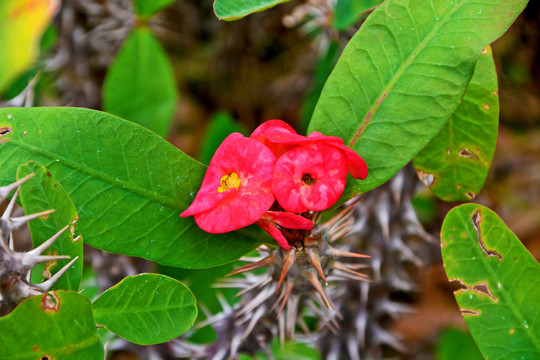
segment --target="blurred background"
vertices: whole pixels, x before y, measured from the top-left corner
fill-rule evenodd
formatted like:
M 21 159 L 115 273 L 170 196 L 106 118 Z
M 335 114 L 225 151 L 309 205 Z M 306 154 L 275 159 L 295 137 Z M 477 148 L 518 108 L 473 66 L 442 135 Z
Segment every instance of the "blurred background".
M 217 144 L 231 131 L 249 133 L 262 122 L 271 119 L 282 119 L 295 127 L 299 133 L 305 133 L 314 106 L 325 81 L 343 48 L 378 1 L 365 1 L 365 8 L 351 10 L 350 1 L 324 0 L 295 0 L 232 22 L 219 21 L 213 12 L 212 1 L 180 0 L 150 18 L 141 20 L 135 16 L 131 0 L 65 0 L 42 39 L 39 61 L 31 70 L 19 78 L 0 99 L 0 106 L 70 106 L 103 109 L 103 85 L 110 66 L 133 27 L 146 22 L 163 47 L 172 66 L 179 95 L 167 140 L 186 153 L 208 164 L 212 153 L 212 143 Z M 498 144 L 486 184 L 475 201 L 491 208 L 503 219 L 538 261 L 540 254 L 540 5 L 533 0 L 506 34 L 492 45 L 499 77 L 500 119 Z M 415 352 L 414 358 L 431 358 L 442 336 L 466 336 L 466 328 L 438 256 L 433 257 L 416 276 L 422 290 L 413 298 L 415 311 L 394 321 L 392 327 L 410 349 L 429 349 Z M 156 264 L 109 254 L 88 248 L 87 263 L 94 265 L 94 279 L 101 291 L 127 275 L 143 271 L 156 271 Z M 412 201 L 426 230 L 437 238 L 445 215 L 456 203 L 443 203 L 424 189 Z M 132 352 L 117 350 L 113 359 L 137 358 Z M 182 279 L 181 270 L 157 269 Z M 465 332 L 451 333 L 444 331 L 453 327 Z

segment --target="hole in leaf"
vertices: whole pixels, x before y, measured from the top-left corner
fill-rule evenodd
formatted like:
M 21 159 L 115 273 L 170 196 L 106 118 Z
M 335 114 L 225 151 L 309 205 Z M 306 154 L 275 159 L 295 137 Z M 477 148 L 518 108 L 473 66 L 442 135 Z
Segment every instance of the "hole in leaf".
M 463 148 L 459 153 L 460 156 L 466 158 L 471 158 L 475 160 L 477 160 L 480 158 L 470 150 L 466 148 Z
M 10 127 L 1 127 L 0 130 L 0 136 L 3 136 L 8 134 L 12 132 L 13 129 Z

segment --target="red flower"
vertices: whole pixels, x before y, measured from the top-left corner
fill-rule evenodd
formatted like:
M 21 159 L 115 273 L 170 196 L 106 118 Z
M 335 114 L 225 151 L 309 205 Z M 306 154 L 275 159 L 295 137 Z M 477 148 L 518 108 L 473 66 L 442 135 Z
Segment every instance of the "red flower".
M 276 163 L 272 190 L 280 206 L 287 211 L 295 213 L 301 213 L 309 210 L 322 211 L 333 205 L 340 197 L 346 184 L 347 168 L 346 156 L 339 148 L 323 143 L 309 143 L 305 145 L 293 148 L 280 157 Z
M 260 220 L 257 221 L 257 224 L 270 235 L 286 250 L 290 250 L 290 245 L 282 233 L 276 226 L 276 224 L 284 228 L 306 230 L 312 229 L 313 225 L 312 221 L 302 216 L 285 212 L 281 212 L 267 211 Z
M 255 140 L 245 137 L 238 133 L 233 133 L 226 138 L 217 150 L 209 165 L 200 189 L 192 204 L 180 216 L 185 217 L 193 215 L 200 228 L 211 233 L 222 233 L 232 231 L 252 224 L 261 218 L 274 202 L 274 197 L 271 191 L 272 181 L 276 158 L 266 146 Z
M 346 146 L 341 138 L 332 136 L 326 136 L 319 132 L 313 132 L 307 137 L 298 134 L 288 125 L 280 120 L 271 120 L 258 127 L 250 137 L 257 139 L 263 139 L 265 144 L 271 149 L 278 158 L 287 150 L 296 146 L 311 143 L 324 143 L 335 147 L 341 150 L 346 157 L 348 172 L 354 177 L 360 179 L 365 179 L 368 174 L 368 168 L 361 156 L 353 150 Z M 275 151 L 277 148 L 281 153 Z
M 256 128 L 250 136 L 250 138 L 254 139 L 262 143 L 270 149 L 278 159 L 282 155 L 287 151 L 295 147 L 297 145 L 292 145 L 282 144 L 272 141 L 267 137 L 267 132 L 280 131 L 287 134 L 289 133 L 296 134 L 295 130 L 288 124 L 281 120 L 268 120 Z

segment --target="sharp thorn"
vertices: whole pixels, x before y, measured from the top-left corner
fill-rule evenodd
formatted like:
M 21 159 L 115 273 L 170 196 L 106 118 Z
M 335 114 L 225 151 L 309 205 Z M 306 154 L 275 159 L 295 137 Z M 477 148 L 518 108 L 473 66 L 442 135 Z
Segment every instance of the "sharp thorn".
M 56 282 L 71 266 L 79 257 L 77 256 L 72 260 L 56 273 L 49 279 L 43 283 L 34 285 L 36 287 L 42 291 L 45 292 L 49 291 L 49 290 Z
M 307 272 L 305 275 L 315 289 L 323 299 L 327 307 L 332 310 L 335 310 L 334 306 L 331 301 L 326 294 L 315 274 L 311 272 Z
M 315 269 L 319 275 L 326 285 L 328 285 L 325 275 L 321 266 L 320 256 L 318 254 L 314 249 L 315 248 L 309 248 L 305 250 L 308 256 L 308 260 Z
M 22 184 L 31 178 L 35 175 L 32 173 L 13 183 L 9 185 L 2 187 L 0 187 L 0 200 L 2 200 L 6 198 L 11 192 L 17 188 Z
M 40 255 L 50 246 L 60 237 L 60 235 L 68 229 L 69 225 L 67 225 L 49 239 L 34 249 L 26 253 L 25 256 L 29 256 L 30 257 Z
M 17 229 L 28 222 L 37 218 L 48 215 L 56 211 L 56 210 L 52 209 L 50 210 L 45 211 L 38 213 L 29 215 L 10 219 L 11 223 L 11 230 L 15 230 Z
M 283 259 L 283 265 L 277 289 L 278 292 L 284 279 L 287 273 L 293 264 L 294 264 L 296 252 L 296 249 L 292 248 L 289 250 L 285 251 L 285 253 Z
M 369 258 L 372 256 L 368 255 L 362 254 L 345 251 L 334 248 L 333 247 L 329 247 L 327 251 L 329 255 L 340 257 L 362 258 Z
M 336 262 L 333 264 L 333 268 L 337 270 L 340 270 L 353 275 L 360 278 L 367 280 L 369 280 L 369 276 L 365 274 L 354 271 L 349 268 L 338 262 Z
M 286 303 L 294 287 L 294 285 L 292 282 L 288 282 L 290 283 L 287 283 L 287 287 L 284 289 L 286 290 L 281 293 L 285 295 L 283 295 L 280 307 L 277 314 L 276 319 L 278 319 L 280 315 L 283 310 Z
M 39 256 L 41 255 L 33 256 L 28 256 L 28 253 L 25 253 L 22 257 L 22 264 L 25 266 L 32 266 L 38 263 L 43 262 L 61 260 L 70 258 L 71 257 L 66 255 L 56 256 Z
M 273 252 L 272 254 L 265 258 L 259 261 L 245 265 L 233 270 L 232 272 L 225 276 L 232 276 L 250 271 L 262 268 L 267 267 L 272 263 L 274 262 L 274 258 L 275 256 Z
M 9 249 L 12 251 L 16 250 L 14 248 L 14 239 L 13 232 L 10 232 L 9 243 Z
M 10 201 L 3 214 L 2 217 L 3 220 L 8 221 L 11 216 L 13 212 L 14 207 L 16 202 L 16 200 L 20 191 L 20 187 L 19 189 L 18 187 L 15 193 Z

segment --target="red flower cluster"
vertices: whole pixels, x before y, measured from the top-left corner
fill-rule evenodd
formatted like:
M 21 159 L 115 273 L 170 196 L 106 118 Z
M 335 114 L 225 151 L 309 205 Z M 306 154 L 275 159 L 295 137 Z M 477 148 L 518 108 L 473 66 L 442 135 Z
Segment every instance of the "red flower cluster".
M 248 139 L 238 133 L 233 133 L 223 141 L 211 161 L 201 187 L 192 204 L 181 215 L 182 217 L 193 216 L 201 229 L 211 233 L 222 233 L 232 231 L 256 223 L 277 240 L 283 248 L 290 249 L 289 244 L 278 227 L 290 229 L 308 230 L 313 227 L 312 221 L 298 214 L 312 210 L 319 211 L 327 209 L 337 202 L 344 189 L 348 172 L 355 178 L 363 179 L 367 178 L 368 170 L 364 161 L 356 152 L 345 146 L 342 139 L 313 132 L 307 137 L 299 135 L 291 127 L 281 120 L 270 120 L 258 127 Z M 279 205 L 284 211 L 269 211 L 276 200 Z

